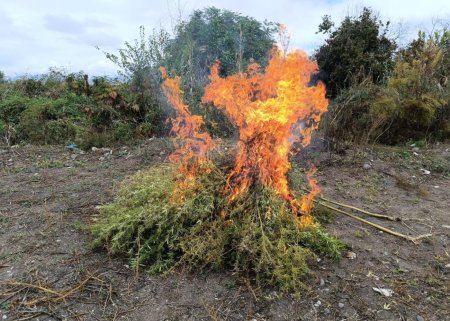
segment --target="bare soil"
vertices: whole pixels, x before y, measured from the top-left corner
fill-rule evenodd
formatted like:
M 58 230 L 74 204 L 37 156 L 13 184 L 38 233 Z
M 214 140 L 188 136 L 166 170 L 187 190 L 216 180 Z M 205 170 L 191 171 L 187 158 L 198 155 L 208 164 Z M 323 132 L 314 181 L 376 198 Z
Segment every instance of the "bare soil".
M 77 150 L 72 152 L 63 147 L 47 146 L 0 147 L 0 319 L 5 320 L 299 320 L 449 320 L 449 301 L 450 163 L 450 144 L 443 144 L 420 148 L 374 146 L 351 148 L 338 155 L 319 149 L 311 149 L 295 160 L 299 167 L 310 161 L 318 166 L 317 176 L 324 196 L 378 213 L 394 216 L 401 220 L 395 222 L 370 220 L 409 235 L 433 234 L 416 244 L 380 231 L 346 216 L 335 214 L 326 226 L 330 233 L 342 239 L 356 255 L 345 253 L 339 261 L 323 259 L 312 263 L 312 272 L 303 280 L 308 287 L 300 294 L 282 294 L 272 289 L 258 289 L 249 281 L 225 271 L 174 272 L 166 276 L 151 276 L 142 271 L 138 274 L 132 271 L 124 259 L 111 257 L 105 252 L 95 252 L 90 248 L 91 237 L 86 227 L 98 218 L 98 207 L 112 200 L 117 182 L 140 169 L 166 161 L 171 145 L 166 139 L 153 139 L 134 146 L 83 152 Z M 390 289 L 394 293 L 388 297 L 377 292 L 373 288 Z

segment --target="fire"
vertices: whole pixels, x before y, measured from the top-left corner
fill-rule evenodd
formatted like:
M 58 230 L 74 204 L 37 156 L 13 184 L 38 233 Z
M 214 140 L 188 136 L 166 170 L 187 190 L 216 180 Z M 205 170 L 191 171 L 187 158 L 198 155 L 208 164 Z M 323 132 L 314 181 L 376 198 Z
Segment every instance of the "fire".
M 167 98 L 169 103 L 175 110 L 176 116 L 172 121 L 172 127 L 171 131 L 175 134 L 174 144 L 175 150 L 169 157 L 170 161 L 178 164 L 177 172 L 178 176 L 177 183 L 174 193 L 174 199 L 183 200 L 183 191 L 195 184 L 195 179 L 200 172 L 208 170 L 208 152 L 215 147 L 210 135 L 206 132 L 202 132 L 201 128 L 204 124 L 203 117 L 196 115 L 191 115 L 187 106 L 183 101 L 183 92 L 180 88 L 181 81 L 180 77 L 169 78 L 165 69 L 161 66 L 160 71 L 164 80 L 162 87 L 163 91 Z
M 289 157 L 295 145 L 306 146 L 310 143 L 312 132 L 317 126 L 322 114 L 327 110 L 328 103 L 325 97 L 325 86 L 321 83 L 311 85 L 311 75 L 318 70 L 317 64 L 307 58 L 306 52 L 298 51 L 287 53 L 281 50 L 274 49 L 268 66 L 264 73 L 259 65 L 251 64 L 245 73 L 236 74 L 223 78 L 219 76 L 219 62 L 211 66 L 210 83 L 205 89 L 205 93 L 202 99 L 202 103 L 211 103 L 224 110 L 227 116 L 239 130 L 239 139 L 234 167 L 228 175 L 226 190 L 230 203 L 257 184 L 262 184 L 275 191 L 288 202 L 295 213 L 301 215 L 300 225 L 308 225 L 314 222 L 309 215 L 313 205 L 313 199 L 320 190 L 312 176 L 316 168 L 311 169 L 307 175 L 311 192 L 297 200 L 288 187 L 287 173 L 291 167 Z M 180 163 L 181 189 L 192 182 L 208 161 L 208 153 L 214 146 L 212 139 L 206 132 L 202 132 L 203 120 L 200 116 L 191 115 L 187 105 L 183 103 L 179 77 L 167 78 L 166 71 L 161 69 L 164 80 L 163 89 L 171 105 L 175 108 L 176 117 L 173 121 L 172 132 L 176 134 L 176 152 L 171 155 L 170 160 Z
M 310 85 L 311 75 L 318 70 L 317 64 L 307 58 L 306 52 L 294 51 L 286 55 L 280 50 L 274 50 L 265 74 L 257 64 L 250 65 L 246 73 L 232 75 L 222 79 L 219 75 L 219 64 L 217 63 L 211 67 L 210 83 L 206 88 L 202 103 L 212 103 L 225 111 L 228 117 L 239 129 L 238 150 L 234 168 L 228 176 L 228 186 L 231 201 L 247 191 L 255 184 L 260 182 L 276 191 L 291 204 L 294 212 L 308 214 L 312 206 L 311 200 L 320 190 L 309 175 L 310 187 L 314 187 L 310 195 L 296 201 L 288 187 L 287 173 L 290 168 L 289 156 L 295 143 L 306 146 L 310 143 L 312 131 L 317 126 L 322 114 L 327 110 L 328 103 L 325 97 L 325 87 L 321 82 L 314 86 Z

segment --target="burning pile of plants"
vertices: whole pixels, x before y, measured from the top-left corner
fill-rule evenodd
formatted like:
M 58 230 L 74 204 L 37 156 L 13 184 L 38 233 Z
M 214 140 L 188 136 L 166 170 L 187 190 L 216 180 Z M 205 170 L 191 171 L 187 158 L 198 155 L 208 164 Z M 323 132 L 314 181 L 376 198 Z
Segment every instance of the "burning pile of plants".
M 173 124 L 175 151 L 170 157 L 170 163 L 139 172 L 123 182 L 114 202 L 102 208 L 102 218 L 93 228 L 98 246 L 105 244 L 111 254 L 127 254 L 136 270 L 144 266 L 153 272 L 164 272 L 178 265 L 197 270 L 206 267 L 232 269 L 255 280 L 258 284 L 275 286 L 286 291 L 302 287 L 301 276 L 308 272 L 308 260 L 318 255 L 338 257 L 343 247 L 342 243 L 327 234 L 316 221 L 311 213 L 314 198 L 320 191 L 313 177 L 314 167 L 307 172 L 309 192 L 298 197 L 289 189 L 287 174 L 291 167 L 289 157 L 297 149 L 307 146 L 310 142 L 312 130 L 316 127 L 327 107 L 324 84 L 311 84 L 311 76 L 317 69 L 316 64 L 308 59 L 305 53 L 297 51 L 286 54 L 279 50 L 273 50 L 269 65 L 263 72 L 257 64 L 250 65 L 245 73 L 221 77 L 219 62 L 211 67 L 210 82 L 205 91 L 203 102 L 221 108 L 240 132 L 235 155 L 215 156 L 215 143 L 207 132 L 203 131 L 203 118 L 190 113 L 187 105 L 183 103 L 179 77 L 170 78 L 163 68 L 163 89 L 176 114 Z

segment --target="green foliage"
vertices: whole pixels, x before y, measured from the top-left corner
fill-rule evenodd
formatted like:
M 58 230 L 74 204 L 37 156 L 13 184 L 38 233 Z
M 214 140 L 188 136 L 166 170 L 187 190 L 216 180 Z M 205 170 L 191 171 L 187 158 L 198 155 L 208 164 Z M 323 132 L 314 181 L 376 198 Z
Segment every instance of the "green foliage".
M 324 16 L 322 22 L 319 26 L 319 32 L 326 33 L 329 37 L 326 41 L 315 53 L 315 57 L 322 72 L 325 75 L 324 80 L 326 84 L 329 95 L 333 97 L 356 82 L 369 78 L 375 83 L 383 83 L 389 74 L 394 64 L 393 57 L 396 46 L 395 42 L 387 37 L 389 22 L 385 24 L 377 18 L 370 8 L 364 8 L 358 17 L 347 16 L 338 28 L 333 30 L 334 23 L 330 20 L 330 16 Z
M 450 88 L 448 84 L 450 52 L 448 46 L 449 32 L 445 29 L 427 37 L 421 32 L 418 39 L 413 40 L 409 46 L 399 52 L 392 72 L 385 85 L 377 85 L 370 79 L 357 83 L 341 92 L 333 102 L 330 112 L 326 119 L 328 123 L 324 124 L 332 141 L 350 141 L 363 142 L 378 141 L 391 144 L 411 140 L 449 139 L 450 135 Z
M 43 82 L 41 79 L 31 78 L 21 78 L 23 79 L 19 79 L 14 82 L 14 86 L 17 91 L 21 91 L 26 96 L 31 98 L 40 96 L 41 95 L 45 92 L 45 87 Z
M 4 100 L 0 101 L 0 119 L 5 123 L 10 124 L 14 124 L 18 123 L 23 112 L 26 110 L 30 103 L 30 98 L 22 96 L 14 95 L 5 98 Z
M 246 70 L 249 63 L 256 62 L 263 66 L 267 65 L 270 50 L 275 44 L 273 36 L 275 25 L 266 21 L 260 22 L 253 18 L 245 16 L 226 10 L 211 7 L 201 10 L 194 11 L 187 21 L 182 22 L 177 26 L 174 39 L 170 40 L 166 49 L 167 54 L 164 60 L 164 65 L 171 74 L 181 75 L 185 94 L 185 99 L 194 114 L 201 114 L 204 118 L 208 131 L 215 136 L 228 136 L 232 134 L 234 129 L 223 113 L 215 108 L 204 108 L 200 103 L 204 87 L 208 81 L 209 68 L 216 60 L 220 61 L 222 76 Z
M 20 142 L 30 142 L 38 144 L 59 144 L 69 142 L 75 142 L 80 146 L 87 148 L 94 146 L 100 147 L 112 144 L 119 141 L 131 140 L 137 137 L 148 137 L 159 133 L 161 120 L 160 113 L 150 110 L 142 116 L 140 107 L 135 102 L 126 84 L 103 77 L 95 77 L 92 84 L 88 84 L 88 76 L 82 72 L 67 74 L 63 70 L 52 68 L 49 73 L 33 79 L 22 78 L 16 81 L 0 84 L 0 140 L 8 144 L 14 144 Z
M 221 64 L 221 72 L 225 75 L 245 70 L 249 62 L 257 62 L 264 66 L 268 61 L 268 54 L 274 43 L 272 35 L 275 30 L 274 24 L 267 22 L 262 23 L 250 17 L 240 15 L 231 11 L 218 9 L 213 7 L 202 10 L 197 10 L 190 16 L 189 20 L 178 25 L 175 38 L 171 41 L 167 49 L 170 54 L 167 58 L 167 66 L 169 70 L 181 75 L 185 75 L 186 82 L 193 87 L 203 87 L 207 79 L 209 67 L 218 59 Z
M 371 80 L 367 79 L 344 90 L 334 99 L 330 105 L 329 112 L 324 118 L 321 123 L 321 127 L 325 129 L 325 134 L 328 138 L 333 146 L 337 147 L 343 141 L 349 142 L 364 143 L 378 139 L 380 134 L 384 131 L 384 126 L 389 125 L 392 120 L 394 103 L 390 98 L 379 99 L 378 97 L 383 97 L 385 90 L 381 87 L 372 83 Z
M 76 131 L 75 129 L 77 117 L 80 116 L 80 105 L 70 100 L 70 98 L 63 98 L 55 99 L 42 98 L 32 100 L 28 108 L 22 114 L 20 122 L 20 132 L 24 139 L 31 142 L 40 144 L 61 143 L 65 143 L 75 138 Z
M 150 121 L 154 129 L 158 128 L 160 134 L 163 129 L 164 114 L 158 99 L 161 94 L 159 85 L 161 77 L 159 72 L 159 68 L 162 64 L 165 58 L 165 49 L 168 44 L 169 38 L 169 34 L 163 29 L 158 30 L 154 29 L 153 34 L 148 37 L 145 32 L 145 28 L 141 25 L 139 35 L 139 39 L 135 39 L 133 43 L 125 42 L 123 48 L 119 50 L 118 55 L 104 52 L 105 56 L 119 67 L 119 74 L 124 77 L 127 82 L 130 101 L 131 105 L 136 106 L 137 115 L 139 115 L 139 121 Z
M 206 267 L 211 267 L 216 269 L 227 268 L 255 278 L 256 282 L 262 285 L 272 285 L 284 290 L 300 289 L 303 285 L 300 278 L 308 272 L 308 259 L 313 258 L 315 253 L 337 259 L 343 249 L 343 244 L 327 234 L 317 225 L 307 228 L 299 228 L 297 219 L 283 200 L 273 192 L 261 186 L 255 188 L 251 194 L 246 195 L 232 205 L 228 204 L 223 191 L 226 183 L 225 175 L 218 168 L 213 168 L 211 172 L 200 177 L 193 188 L 184 190 L 185 198 L 181 202 L 173 199 L 174 179 L 171 167 L 155 167 L 148 170 L 139 172 L 123 181 L 114 202 L 101 208 L 101 220 L 93 226 L 93 232 L 96 237 L 94 245 L 98 247 L 104 245 L 111 254 L 120 254 L 128 256 L 134 267 L 146 265 L 150 272 L 163 272 L 178 264 L 197 270 Z M 225 219 L 221 218 L 222 211 L 227 214 Z

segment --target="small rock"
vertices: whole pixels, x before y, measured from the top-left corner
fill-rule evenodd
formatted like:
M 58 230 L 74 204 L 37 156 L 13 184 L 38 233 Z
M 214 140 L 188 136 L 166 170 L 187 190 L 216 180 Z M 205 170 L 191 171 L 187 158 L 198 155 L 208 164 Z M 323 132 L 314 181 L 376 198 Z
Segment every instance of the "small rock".
M 421 170 L 422 174 L 427 175 L 431 174 L 432 173 L 428 170 L 422 168 Z
M 419 147 L 413 147 L 412 150 L 414 152 L 419 152 L 420 151 Z
M 418 321 L 425 321 L 425 320 L 422 316 L 418 315 L 417 314 L 416 319 Z
M 345 303 L 340 302 L 338 303 L 338 307 L 342 309 L 342 307 L 343 309 L 345 305 L 343 304 Z
M 95 152 L 99 149 L 98 148 L 94 146 L 90 149 L 94 152 Z
M 325 281 L 321 278 L 320 279 L 320 286 L 324 286 L 325 285 Z
M 324 309 L 324 313 L 328 315 L 329 314 L 331 313 L 330 309 L 326 308 Z
M 2 316 L 2 319 L 5 320 L 7 319 L 7 315 L 6 314 Z
M 320 300 L 319 300 L 313 305 L 316 307 L 322 306 L 320 305 L 322 304 Z
M 445 268 L 450 268 L 450 263 L 449 263 L 445 265 Z
M 363 166 L 363 168 L 367 170 L 371 168 L 372 167 L 370 163 L 364 163 Z
M 357 256 L 355 252 L 353 252 L 349 251 L 346 256 L 348 259 L 352 260 L 356 258 Z
M 105 157 L 101 157 L 100 156 L 99 161 L 104 161 L 105 159 Z
M 417 152 L 413 152 L 414 157 L 415 156 L 419 156 L 419 154 Z

